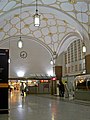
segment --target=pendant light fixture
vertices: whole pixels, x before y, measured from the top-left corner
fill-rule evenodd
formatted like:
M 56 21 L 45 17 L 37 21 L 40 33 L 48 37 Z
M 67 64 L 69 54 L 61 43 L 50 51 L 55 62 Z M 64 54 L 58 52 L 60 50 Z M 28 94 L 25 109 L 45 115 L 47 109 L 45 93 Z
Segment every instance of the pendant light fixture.
M 34 16 L 34 26 L 38 27 L 39 25 L 40 27 L 40 16 L 38 12 L 38 7 L 37 0 L 36 1 L 36 12 Z
M 21 39 L 21 35 L 20 38 L 18 42 L 18 48 L 22 48 L 23 46 L 23 41 Z
M 86 48 L 84 40 L 84 35 L 82 35 L 82 40 L 83 40 L 82 47 L 82 52 L 85 53 L 86 53 Z M 81 11 L 81 18 L 83 24 L 83 19 L 82 12 L 82 8 Z M 84 33 L 83 30 L 83 26 L 82 29 L 82 34 Z
M 55 62 L 57 58 L 56 50 L 55 52 L 54 50 L 53 55 L 50 62 L 51 65 L 55 65 Z
M 54 46 L 52 36 L 53 35 L 50 31 L 49 35 L 51 36 L 51 47 L 52 53 L 52 57 L 50 61 L 50 64 L 54 66 L 55 66 L 55 62 L 57 58 L 57 54 L 54 48 Z M 50 24 L 51 26 L 51 23 Z
M 22 8 L 22 0 L 21 0 L 21 4 L 20 11 L 20 37 L 17 44 L 18 48 L 22 48 L 23 46 L 23 41 L 21 39 L 21 20 Z
M 53 60 L 51 58 L 50 64 L 53 65 Z
M 9 54 L 8 63 L 10 64 L 11 63 L 10 52 L 10 37 L 9 40 Z M 11 20 L 11 19 L 10 17 L 9 24 Z
M 9 56 L 8 63 L 10 64 L 11 63 L 10 52 L 10 38 L 9 41 Z
M 84 43 L 84 41 L 82 47 L 82 52 L 85 53 L 86 53 L 86 47 Z

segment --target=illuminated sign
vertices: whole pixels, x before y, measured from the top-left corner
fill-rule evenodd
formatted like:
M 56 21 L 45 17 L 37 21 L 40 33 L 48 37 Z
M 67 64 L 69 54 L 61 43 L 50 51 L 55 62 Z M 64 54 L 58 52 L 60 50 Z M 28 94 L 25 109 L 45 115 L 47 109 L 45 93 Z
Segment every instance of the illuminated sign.
M 51 80 L 53 80 L 53 81 L 58 79 L 56 77 L 52 77 Z
M 41 83 L 45 82 L 43 83 L 50 82 L 47 80 L 40 80 Z

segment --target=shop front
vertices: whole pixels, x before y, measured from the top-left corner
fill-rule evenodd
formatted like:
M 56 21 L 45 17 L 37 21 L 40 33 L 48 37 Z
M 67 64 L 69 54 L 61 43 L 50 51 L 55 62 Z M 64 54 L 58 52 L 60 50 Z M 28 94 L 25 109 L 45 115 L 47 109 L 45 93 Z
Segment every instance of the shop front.
M 28 88 L 28 94 L 50 94 L 50 80 L 9 80 L 9 91 L 12 92 L 16 91 L 21 92 L 21 84 L 23 83 L 25 89 L 27 83 Z

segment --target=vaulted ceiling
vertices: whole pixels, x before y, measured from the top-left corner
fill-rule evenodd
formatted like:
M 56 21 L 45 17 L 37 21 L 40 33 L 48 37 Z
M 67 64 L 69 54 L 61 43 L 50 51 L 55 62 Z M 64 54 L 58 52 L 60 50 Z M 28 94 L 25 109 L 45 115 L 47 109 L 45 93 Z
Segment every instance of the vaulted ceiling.
M 21 70 L 25 72 L 25 77 L 29 77 L 31 73 L 32 74 L 49 74 L 47 73 L 53 70 L 52 65 L 50 65 L 50 61 L 54 51 L 55 51 L 58 56 L 59 56 L 61 52 L 65 51 L 68 45 L 69 44 L 74 40 L 78 39 L 82 39 L 83 35 L 86 40 L 90 40 L 88 35 L 90 32 L 90 1 L 88 0 L 77 0 L 74 4 L 69 2 L 72 0 L 38 0 L 38 8 L 40 16 L 40 27 L 35 27 L 33 21 L 33 16 L 35 13 L 35 7 L 36 1 L 34 0 L 22 0 L 22 10 L 20 13 L 21 7 L 21 0 L 0 0 L 0 48 L 9 48 L 10 50 L 11 63 L 10 66 L 10 77 L 16 77 L 17 75 L 17 71 Z M 24 45 L 22 49 L 17 48 L 17 43 L 19 39 L 20 35 L 20 23 L 21 25 L 21 32 L 22 40 Z M 24 51 L 28 54 L 26 58 L 22 58 L 19 54 L 23 51 Z

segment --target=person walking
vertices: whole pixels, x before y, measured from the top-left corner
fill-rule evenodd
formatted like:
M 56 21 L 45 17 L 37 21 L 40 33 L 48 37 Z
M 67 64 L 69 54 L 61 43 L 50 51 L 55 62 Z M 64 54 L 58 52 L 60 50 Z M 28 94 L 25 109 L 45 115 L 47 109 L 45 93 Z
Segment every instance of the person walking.
M 65 86 L 64 84 L 65 88 L 65 98 L 69 98 L 69 89 L 67 83 L 67 81 L 65 81 Z
M 28 83 L 25 83 L 25 87 L 24 91 L 26 94 L 27 96 L 28 92 Z
M 59 83 L 59 95 L 60 97 L 64 97 L 64 91 L 65 93 L 64 85 L 61 80 Z
M 24 85 L 22 81 L 21 88 L 21 93 L 22 91 L 21 95 L 24 96 Z

